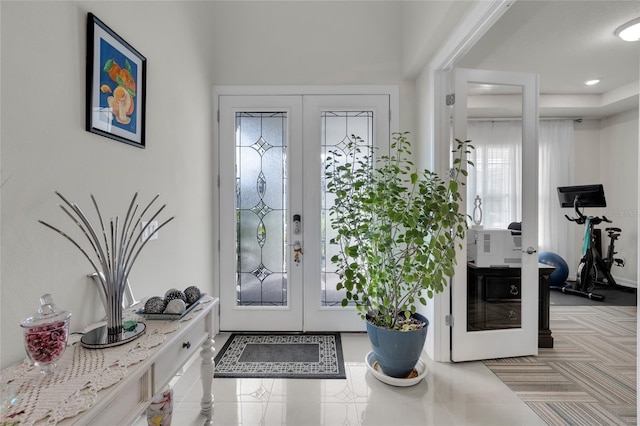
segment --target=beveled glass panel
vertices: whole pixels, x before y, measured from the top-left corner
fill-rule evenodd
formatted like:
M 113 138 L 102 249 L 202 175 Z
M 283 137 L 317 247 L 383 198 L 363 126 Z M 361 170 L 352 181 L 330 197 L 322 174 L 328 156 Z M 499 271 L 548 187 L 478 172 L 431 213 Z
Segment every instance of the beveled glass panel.
M 285 256 L 283 240 L 284 230 L 284 212 L 279 209 L 268 214 L 263 221 L 266 232 L 266 237 L 262 249 L 262 263 L 274 272 L 285 272 Z
M 256 237 L 256 233 L 260 220 L 254 213 L 244 210 L 239 210 L 237 215 L 238 219 L 238 245 L 239 252 L 243 254 L 238 257 L 239 263 L 239 267 L 238 271 L 250 271 L 258 267 L 261 261 L 261 250 Z
M 236 167 L 237 177 L 236 182 L 237 186 L 236 191 L 238 198 L 238 207 L 241 209 L 249 209 L 258 203 L 260 199 L 255 188 L 256 183 L 261 167 L 261 158 L 258 152 L 251 148 L 243 147 L 236 149 L 237 162 Z
M 287 303 L 287 285 L 286 274 L 280 273 L 274 273 L 265 278 L 262 284 L 262 305 L 285 306 Z
M 265 190 L 263 198 L 264 202 L 270 206 L 283 206 L 283 195 L 285 191 L 285 176 L 283 168 L 283 163 L 287 157 L 284 154 L 284 149 L 280 147 L 273 147 L 262 156 L 262 165 L 261 170 L 264 176 L 265 182 Z
M 262 291 L 261 293 L 262 284 L 260 280 L 251 273 L 241 273 L 237 274 L 237 282 L 242 284 L 237 284 L 237 292 L 238 298 L 236 301 L 237 305 L 243 306 L 260 305 L 262 300 Z
M 321 306 L 339 306 L 345 294 L 345 289 L 337 291 L 336 286 L 339 281 L 339 276 L 331 259 L 334 255 L 338 254 L 338 246 L 330 243 L 331 239 L 336 236 L 330 224 L 329 210 L 334 202 L 334 196 L 326 191 L 325 159 L 333 151 L 340 150 L 346 153 L 347 145 L 354 135 L 362 138 L 373 150 L 373 111 L 324 111 L 321 115 L 322 125 L 321 129 L 322 133 L 321 138 L 322 142 L 321 195 L 322 200 L 321 207 L 321 250 L 322 255 L 321 262 Z
M 286 177 L 286 125 L 287 115 L 283 112 L 238 112 L 236 116 L 236 230 L 237 279 L 236 288 L 238 305 L 273 306 L 287 306 L 286 217 L 287 182 Z

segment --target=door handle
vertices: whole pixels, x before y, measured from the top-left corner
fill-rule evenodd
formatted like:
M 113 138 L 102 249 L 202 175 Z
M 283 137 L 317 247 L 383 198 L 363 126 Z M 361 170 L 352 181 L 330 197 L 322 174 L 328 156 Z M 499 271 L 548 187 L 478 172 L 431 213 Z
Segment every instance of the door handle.
M 301 258 L 303 253 L 301 241 L 297 240 L 292 244 L 294 252 L 294 257 L 293 259 L 296 266 L 298 266 L 301 262 Z M 293 235 L 301 235 L 301 214 L 293 214 Z
M 532 254 L 536 253 L 537 251 L 533 247 L 529 247 L 525 250 L 522 250 L 523 253 Z
M 294 253 L 294 261 L 297 267 L 300 264 L 301 260 L 301 255 L 303 254 L 301 242 L 298 240 L 296 240 L 293 245 Z

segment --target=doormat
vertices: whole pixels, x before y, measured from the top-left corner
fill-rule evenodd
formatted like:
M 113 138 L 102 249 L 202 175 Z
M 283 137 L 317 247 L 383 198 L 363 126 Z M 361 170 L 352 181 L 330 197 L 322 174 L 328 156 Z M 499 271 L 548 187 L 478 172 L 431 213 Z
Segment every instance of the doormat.
M 219 378 L 293 378 L 316 379 L 346 379 L 340 335 L 339 333 L 233 333 L 229 338 L 215 358 L 215 370 L 214 377 Z

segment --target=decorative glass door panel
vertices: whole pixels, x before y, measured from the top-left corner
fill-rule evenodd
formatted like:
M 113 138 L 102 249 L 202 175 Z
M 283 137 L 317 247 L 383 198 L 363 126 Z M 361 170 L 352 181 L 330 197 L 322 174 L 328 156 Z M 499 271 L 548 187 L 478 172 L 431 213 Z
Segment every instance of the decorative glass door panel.
M 237 204 L 236 212 L 237 222 L 236 252 L 238 268 L 236 285 L 238 306 L 287 306 L 287 261 L 286 257 L 287 173 L 286 155 L 287 147 L 287 112 L 236 112 L 236 182 Z
M 327 183 L 325 169 L 325 160 L 333 152 L 341 152 L 346 154 L 348 144 L 353 141 L 353 135 L 359 136 L 366 142 L 369 149 L 373 150 L 373 137 L 374 119 L 372 111 L 321 111 L 321 122 L 322 165 L 321 174 L 321 244 L 322 248 L 321 265 L 321 307 L 341 307 L 341 303 L 346 291 L 345 289 L 338 291 L 336 287 L 339 280 L 339 276 L 331 260 L 333 256 L 338 254 L 338 246 L 329 242 L 337 235 L 330 226 L 331 218 L 329 211 L 334 203 L 332 194 L 326 192 Z

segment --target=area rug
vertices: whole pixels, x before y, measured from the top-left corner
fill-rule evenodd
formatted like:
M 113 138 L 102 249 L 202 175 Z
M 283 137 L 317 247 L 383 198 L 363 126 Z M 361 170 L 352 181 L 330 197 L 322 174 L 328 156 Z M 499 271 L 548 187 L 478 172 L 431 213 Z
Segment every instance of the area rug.
M 273 333 L 233 333 L 215 358 L 215 369 L 214 378 L 290 378 L 315 379 L 346 379 L 340 333 L 303 333 L 295 334 Z
M 485 365 L 549 425 L 637 425 L 636 400 L 636 346 L 637 308 L 633 306 L 551 306 L 550 326 L 554 339 L 554 348 L 540 349 L 538 356 L 512 358 L 484 361 Z

